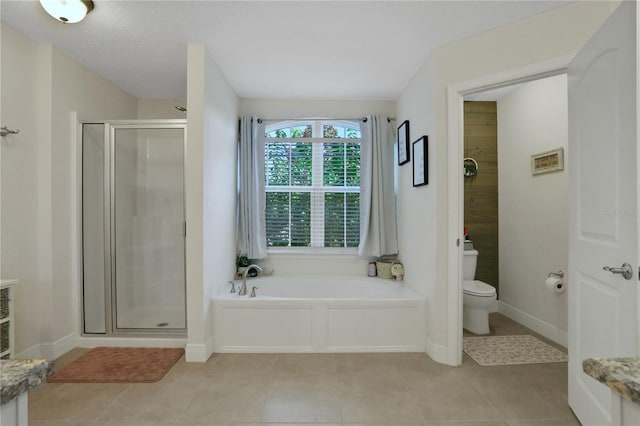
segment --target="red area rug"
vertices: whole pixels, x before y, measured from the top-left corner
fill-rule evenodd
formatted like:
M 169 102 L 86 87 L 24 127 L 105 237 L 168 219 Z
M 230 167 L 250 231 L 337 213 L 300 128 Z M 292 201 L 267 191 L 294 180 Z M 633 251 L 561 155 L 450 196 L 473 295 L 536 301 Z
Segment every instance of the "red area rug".
M 74 361 L 59 372 L 48 378 L 48 382 L 65 383 L 117 383 L 154 382 L 160 380 L 184 353 L 183 348 L 123 348 L 99 347 L 91 350 Z

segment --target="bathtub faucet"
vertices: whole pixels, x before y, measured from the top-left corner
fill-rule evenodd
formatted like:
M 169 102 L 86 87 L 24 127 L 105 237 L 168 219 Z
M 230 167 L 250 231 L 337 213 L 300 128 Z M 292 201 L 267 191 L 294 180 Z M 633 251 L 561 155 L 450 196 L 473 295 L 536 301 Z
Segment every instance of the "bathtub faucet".
M 243 296 L 247 294 L 247 284 L 246 286 L 247 277 L 248 273 L 253 269 L 257 270 L 257 271 L 262 273 L 263 269 L 257 265 L 254 264 L 247 266 L 243 273 L 243 280 L 242 285 L 238 293 L 239 296 Z

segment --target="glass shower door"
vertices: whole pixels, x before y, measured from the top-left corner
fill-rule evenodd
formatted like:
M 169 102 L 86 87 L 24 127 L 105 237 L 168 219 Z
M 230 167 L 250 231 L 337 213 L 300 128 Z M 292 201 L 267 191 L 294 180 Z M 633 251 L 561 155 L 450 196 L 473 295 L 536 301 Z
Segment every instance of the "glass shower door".
M 111 168 L 111 233 L 113 325 L 114 331 L 132 329 L 186 329 L 185 288 L 185 222 L 184 199 L 184 128 L 142 128 L 113 125 L 111 132 Z

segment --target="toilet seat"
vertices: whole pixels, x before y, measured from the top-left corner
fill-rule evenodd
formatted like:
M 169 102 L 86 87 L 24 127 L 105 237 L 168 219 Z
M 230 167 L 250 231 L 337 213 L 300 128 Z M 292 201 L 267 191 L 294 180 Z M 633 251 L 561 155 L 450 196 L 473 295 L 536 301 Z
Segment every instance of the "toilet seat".
M 492 286 L 484 282 L 477 280 L 473 280 L 471 281 L 463 281 L 463 292 L 466 294 L 478 297 L 494 297 L 496 294 L 496 289 Z

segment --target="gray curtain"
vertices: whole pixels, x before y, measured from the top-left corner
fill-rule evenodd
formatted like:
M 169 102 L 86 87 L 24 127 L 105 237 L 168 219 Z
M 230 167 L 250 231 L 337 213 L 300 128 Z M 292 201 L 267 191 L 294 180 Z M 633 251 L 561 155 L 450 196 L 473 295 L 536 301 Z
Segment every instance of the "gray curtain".
M 361 157 L 360 212 L 360 240 L 358 251 L 359 256 L 380 256 L 397 254 L 398 250 L 396 227 L 396 206 L 394 188 L 394 144 L 393 129 L 386 117 L 372 116 L 367 116 L 367 120 L 361 127 L 362 138 Z
M 250 259 L 261 259 L 267 256 L 266 241 L 265 212 L 264 165 L 264 126 L 258 123 L 257 117 L 243 116 L 240 121 L 239 169 L 238 220 L 238 250 L 241 255 L 245 255 Z

